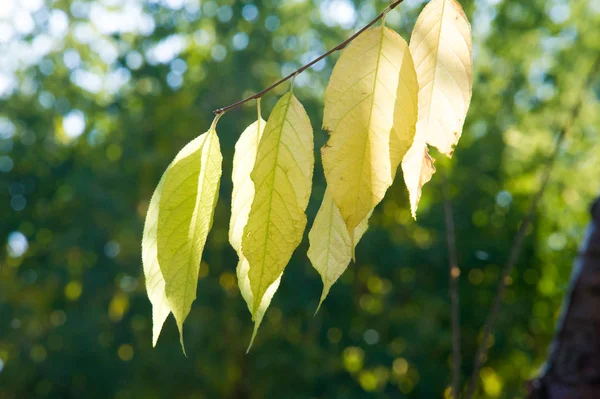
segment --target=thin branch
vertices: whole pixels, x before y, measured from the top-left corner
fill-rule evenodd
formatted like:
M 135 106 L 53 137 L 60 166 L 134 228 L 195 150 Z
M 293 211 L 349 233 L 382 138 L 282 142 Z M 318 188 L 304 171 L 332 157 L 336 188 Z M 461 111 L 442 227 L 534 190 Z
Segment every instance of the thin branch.
M 276 87 L 299 74 L 334 52 L 342 49 L 381 19 L 390 11 L 395 8 L 405 0 L 396 0 L 387 7 L 376 17 L 361 29 L 351 36 L 346 40 L 310 62 L 304 65 L 295 71 L 286 76 L 265 89 L 249 97 L 227 106 L 213 111 L 217 115 L 222 114 L 233 108 L 237 107 L 251 100 L 260 98 L 265 94 Z
M 498 285 L 492 309 L 485 324 L 483 334 L 476 353 L 473 370 L 465 397 L 465 399 L 471 399 L 475 392 L 478 383 L 480 370 L 486 360 L 489 347 L 489 338 L 494 328 L 511 272 L 521 252 L 525 236 L 531 225 L 538 205 L 543 195 L 551 174 L 554 165 L 561 148 L 563 141 L 577 118 L 583 105 L 584 91 L 589 85 L 600 63 L 600 57 L 598 57 L 594 63 L 583 87 L 583 89 L 578 101 L 573 108 L 569 117 L 563 126 L 557 137 L 553 152 L 547 162 L 542 178 L 542 183 L 537 193 L 533 198 L 529 209 L 523 220 L 515 237 L 511 248 L 509 257 L 503 269 L 503 273 Z
M 449 267 L 449 294 L 451 305 L 452 333 L 452 393 L 451 397 L 455 399 L 459 398 L 462 359 L 461 356 L 461 338 L 458 285 L 460 273 L 460 269 L 457 262 L 456 238 L 449 182 L 445 171 L 442 171 L 442 194 L 444 202 L 444 209 Z

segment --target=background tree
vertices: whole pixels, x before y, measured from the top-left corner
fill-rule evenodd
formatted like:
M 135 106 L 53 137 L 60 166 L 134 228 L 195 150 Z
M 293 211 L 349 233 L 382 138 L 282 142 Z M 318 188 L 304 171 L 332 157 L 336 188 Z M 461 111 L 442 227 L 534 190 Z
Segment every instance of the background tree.
M 232 111 L 220 121 L 220 138 L 225 161 L 220 196 L 199 282 L 199 295 L 186 324 L 188 360 L 181 355 L 176 328 L 169 322 L 157 348 L 151 351 L 150 308 L 144 293 L 139 244 L 146 207 L 162 172 L 180 147 L 209 127 L 212 110 L 262 88 L 345 39 L 351 30 L 371 19 L 386 1 L 243 1 L 54 2 L 8 0 L 0 11 L 0 239 L 6 244 L 0 253 L 0 397 L 145 397 L 332 397 L 441 397 L 449 385 L 450 328 L 443 209 L 438 176 L 425 188 L 417 224 L 411 220 L 404 186 L 398 180 L 371 218 L 371 227 L 357 249 L 357 264 L 351 266 L 313 319 L 322 284 L 306 258 L 306 239 L 291 261 L 250 355 L 244 354 L 252 329 L 235 278 L 236 255 L 227 242 L 233 146 L 241 130 L 256 118 L 254 106 Z M 562 298 L 568 286 L 570 267 L 587 221 L 587 205 L 599 190 L 598 75 L 582 90 L 582 83 L 600 48 L 600 7 L 596 0 L 535 2 L 461 1 L 473 25 L 475 79 L 473 101 L 461 142 L 452 162 L 438 161 L 438 168 L 448 169 L 462 276 L 460 285 L 464 359 L 471 359 L 515 231 L 539 183 L 539 175 L 552 148 L 554 138 L 579 96 L 584 96 L 583 107 L 558 158 L 555 171 L 527 237 L 525 251 L 512 274 L 488 359 L 481 373 L 481 397 L 523 397 L 522 382 L 532 377 L 544 360 Z M 295 93 L 301 98 L 314 125 L 316 149 L 327 139 L 320 127 L 323 93 L 334 59 L 325 60 L 297 77 Z M 407 39 L 422 2 L 409 0 L 387 16 L 387 23 Z M 321 170 L 316 169 L 314 192 L 308 210 L 310 227 L 324 189 Z M 263 99 L 263 109 L 269 113 L 281 90 Z M 470 372 L 471 362 L 464 362 L 463 376 Z

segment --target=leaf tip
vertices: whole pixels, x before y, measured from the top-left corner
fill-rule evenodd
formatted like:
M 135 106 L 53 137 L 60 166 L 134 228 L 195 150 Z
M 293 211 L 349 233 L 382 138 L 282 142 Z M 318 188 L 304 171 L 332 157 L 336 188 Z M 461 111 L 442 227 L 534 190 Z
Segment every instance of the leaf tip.
M 245 353 L 248 354 L 250 351 L 253 345 L 255 339 L 257 335 L 258 328 L 260 323 L 260 321 L 255 321 L 254 323 L 254 327 L 251 339 Z M 254 317 L 253 315 L 253 319 L 254 321 Z
M 324 280 L 324 285 L 321 297 L 319 303 L 315 312 L 313 316 L 314 317 L 316 316 L 322 305 L 329 292 L 330 286 Z
M 180 323 L 178 320 L 177 323 L 178 328 L 179 332 L 180 338 L 180 343 L 182 350 L 183 353 L 186 358 L 188 357 L 186 351 L 184 343 L 183 330 L 183 323 Z
M 187 355 L 183 339 L 183 335 L 181 335 L 180 338 L 180 342 L 182 349 L 182 351 L 185 357 L 188 358 L 188 355 Z

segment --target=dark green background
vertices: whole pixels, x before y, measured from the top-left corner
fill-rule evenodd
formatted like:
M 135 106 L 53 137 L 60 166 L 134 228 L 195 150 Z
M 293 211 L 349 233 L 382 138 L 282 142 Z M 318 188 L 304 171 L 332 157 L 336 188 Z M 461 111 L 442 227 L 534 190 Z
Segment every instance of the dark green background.
M 170 2 L 7 1 L 0 16 L 0 77 L 14 86 L 0 94 L 0 398 L 442 398 L 449 384 L 451 339 L 447 287 L 447 260 L 439 172 L 425 187 L 417 223 L 410 218 L 406 190 L 400 177 L 374 213 L 370 229 L 357 248 L 357 261 L 336 284 L 318 314 L 313 316 L 323 285 L 306 257 L 306 238 L 291 260 L 250 354 L 244 354 L 253 326 L 235 279 L 236 255 L 227 241 L 231 187 L 231 167 L 235 139 L 256 116 L 253 103 L 225 114 L 217 127 L 225 160 L 220 197 L 204 257 L 197 299 L 185 325 L 187 359 L 181 353 L 175 323 L 169 317 L 156 349 L 151 348 L 151 306 L 145 295 L 140 249 L 145 210 L 160 175 L 181 147 L 209 127 L 213 110 L 257 91 L 346 38 L 387 5 L 381 1 L 354 1 L 358 21 L 343 28 L 324 18 L 333 1 L 234 1 Z M 599 79 L 584 91 L 582 83 L 600 49 L 600 3 L 596 0 L 461 1 L 474 27 L 474 88 L 472 104 L 462 138 L 451 162 L 433 151 L 437 168 L 449 174 L 458 242 L 462 325 L 463 375 L 469 374 L 480 328 L 485 319 L 514 234 L 526 210 L 557 133 L 578 97 L 585 96 L 582 114 L 569 134 L 508 289 L 487 364 L 481 374 L 481 397 L 522 398 L 522 382 L 533 376 L 543 362 L 576 251 L 587 221 L 587 206 L 600 189 Z M 311 225 L 325 187 L 318 149 L 327 137 L 321 128 L 323 92 L 337 53 L 317 70 L 308 70 L 297 79 L 295 92 L 311 117 L 315 133 L 317 165 L 308 216 Z M 104 19 L 143 25 L 154 29 L 104 32 L 95 25 L 103 8 L 119 13 L 126 7 L 138 7 L 143 15 Z M 407 41 L 422 2 L 408 0 L 386 18 Z M 64 122 L 74 109 L 86 118 L 84 134 L 70 139 Z M 152 63 L 153 47 L 180 41 L 182 50 Z M 264 118 L 287 85 L 283 85 L 262 100 Z M 34 25 L 31 29 L 14 15 L 29 4 Z M 46 37 L 54 43 L 45 56 L 31 57 Z M 18 251 L 19 237 L 27 239 L 27 251 Z M 100 78 L 101 91 L 84 89 Z M 150 57 L 136 69 L 136 54 Z M 64 37 L 55 35 L 66 18 Z

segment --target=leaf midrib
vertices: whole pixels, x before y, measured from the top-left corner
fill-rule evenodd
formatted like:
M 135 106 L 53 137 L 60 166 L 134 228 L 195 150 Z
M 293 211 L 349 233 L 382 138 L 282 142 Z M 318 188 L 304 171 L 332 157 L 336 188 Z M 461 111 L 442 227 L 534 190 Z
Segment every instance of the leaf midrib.
M 369 139 L 371 132 L 371 124 L 373 113 L 373 109 L 375 105 L 375 92 L 377 84 L 380 64 L 385 33 L 385 25 L 383 22 L 381 26 L 380 40 L 376 65 L 375 68 L 375 73 L 372 92 L 371 105 L 369 112 L 369 117 L 367 125 L 367 132 L 365 140 L 365 144 L 363 147 L 363 152 L 359 174 L 358 188 L 354 208 L 354 216 L 356 216 L 355 212 L 359 201 L 362 183 L 362 177 L 364 169 L 365 159 L 367 144 L 370 140 Z M 351 232 L 356 226 L 353 226 L 351 229 L 346 226 L 350 237 L 351 246 L 354 246 L 354 238 Z
M 275 189 L 274 185 L 279 155 L 280 152 L 281 138 L 289 110 L 292 99 L 292 95 L 290 92 L 283 116 L 283 120 L 280 126 L 274 165 L 271 181 L 271 187 L 269 196 L 267 220 L 266 227 L 265 236 L 262 254 L 262 260 L 260 269 L 259 288 L 258 293 L 262 289 L 266 256 L 269 233 L 271 223 L 272 203 Z M 259 309 L 262 298 L 257 299 L 257 295 L 254 296 L 253 313 L 253 317 L 257 310 Z M 258 149 L 257 151 L 257 158 L 258 156 Z M 255 193 L 255 199 L 256 197 L 256 191 Z

